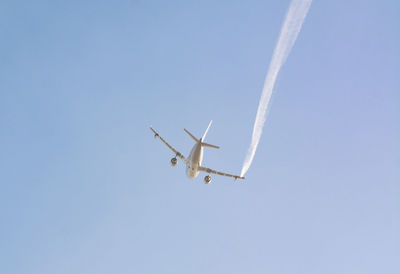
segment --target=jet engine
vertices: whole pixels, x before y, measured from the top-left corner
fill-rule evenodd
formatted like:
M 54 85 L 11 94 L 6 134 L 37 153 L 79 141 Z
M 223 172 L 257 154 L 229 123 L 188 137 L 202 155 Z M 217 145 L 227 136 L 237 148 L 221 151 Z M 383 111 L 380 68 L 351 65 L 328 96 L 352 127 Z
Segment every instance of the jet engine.
M 176 166 L 177 164 L 177 158 L 175 157 L 173 158 L 172 158 L 170 162 L 171 162 L 171 166 Z
M 210 184 L 211 182 L 211 177 L 212 176 L 208 175 L 204 177 L 204 183 L 206 184 Z

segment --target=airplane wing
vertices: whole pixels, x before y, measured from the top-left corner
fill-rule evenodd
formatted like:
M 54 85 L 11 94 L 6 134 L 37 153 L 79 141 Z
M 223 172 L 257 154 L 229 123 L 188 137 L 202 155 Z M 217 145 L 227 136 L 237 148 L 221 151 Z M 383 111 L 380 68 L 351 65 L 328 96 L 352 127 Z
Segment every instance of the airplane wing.
M 187 159 L 179 152 L 173 147 L 162 138 L 151 126 L 150 128 L 154 134 L 154 137 L 157 138 L 157 137 L 170 149 L 176 154 L 176 156 L 180 158 L 185 164 L 187 163 Z
M 235 180 L 240 179 L 245 179 L 245 177 L 230 174 L 218 171 L 205 167 L 199 166 L 198 169 L 199 171 L 203 171 L 209 173 L 225 176 L 234 178 Z

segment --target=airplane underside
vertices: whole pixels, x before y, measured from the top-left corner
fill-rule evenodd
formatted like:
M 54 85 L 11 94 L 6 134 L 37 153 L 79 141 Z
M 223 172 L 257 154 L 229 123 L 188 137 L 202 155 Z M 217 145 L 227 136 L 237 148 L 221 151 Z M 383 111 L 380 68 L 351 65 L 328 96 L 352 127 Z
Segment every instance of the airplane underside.
M 202 137 L 203 138 L 198 139 L 185 129 L 184 131 L 197 143 L 193 147 L 187 159 L 179 152 L 162 138 L 151 126 L 150 128 L 154 134 L 154 138 L 159 138 L 167 147 L 175 153 L 175 157 L 170 160 L 172 166 L 176 166 L 178 161 L 177 157 L 181 159 L 186 165 L 186 173 L 189 178 L 196 178 L 201 171 L 208 173 L 211 173 L 223 176 L 230 177 L 234 178 L 235 180 L 240 179 L 244 179 L 246 178 L 236 175 L 234 175 L 218 171 L 205 167 L 201 165 L 203 157 L 203 148 L 208 147 L 218 149 L 220 147 L 206 143 L 203 142 L 203 141 L 211 125 L 211 121 Z M 204 178 L 205 185 L 211 183 L 211 176 L 207 174 Z

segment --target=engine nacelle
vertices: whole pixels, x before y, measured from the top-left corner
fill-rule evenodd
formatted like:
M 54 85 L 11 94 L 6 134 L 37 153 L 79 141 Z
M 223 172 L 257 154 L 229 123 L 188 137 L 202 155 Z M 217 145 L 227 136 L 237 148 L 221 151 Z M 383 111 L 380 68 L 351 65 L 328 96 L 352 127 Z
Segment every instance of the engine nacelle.
M 204 177 L 204 183 L 206 184 L 210 184 L 211 182 L 211 177 L 212 176 L 208 175 Z
M 177 165 L 177 158 L 175 157 L 171 159 L 171 164 L 173 167 Z

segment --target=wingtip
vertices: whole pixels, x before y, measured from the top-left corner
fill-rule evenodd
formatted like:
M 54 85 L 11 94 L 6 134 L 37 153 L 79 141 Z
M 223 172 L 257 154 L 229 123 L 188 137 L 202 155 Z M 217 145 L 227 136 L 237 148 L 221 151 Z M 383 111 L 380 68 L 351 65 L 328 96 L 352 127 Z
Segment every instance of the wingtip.
M 238 177 L 234 177 L 234 181 L 238 180 L 239 179 L 243 179 L 244 181 L 245 177 L 241 176 L 236 176 Z

